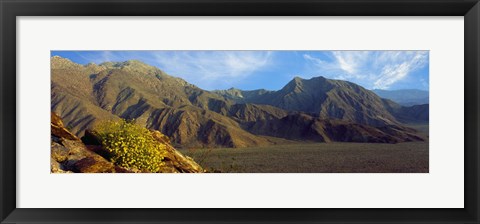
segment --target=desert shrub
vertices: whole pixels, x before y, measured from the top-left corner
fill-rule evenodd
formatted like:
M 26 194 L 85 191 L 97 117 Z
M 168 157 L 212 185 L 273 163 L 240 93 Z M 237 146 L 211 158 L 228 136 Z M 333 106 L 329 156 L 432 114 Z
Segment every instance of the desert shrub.
M 108 151 L 111 162 L 121 167 L 137 169 L 143 172 L 158 172 L 160 168 L 164 165 L 163 161 L 166 151 L 166 145 L 162 144 L 155 140 L 149 130 L 139 126 L 131 122 L 122 120 L 118 121 L 106 121 L 97 125 L 94 130 L 100 139 L 104 148 Z

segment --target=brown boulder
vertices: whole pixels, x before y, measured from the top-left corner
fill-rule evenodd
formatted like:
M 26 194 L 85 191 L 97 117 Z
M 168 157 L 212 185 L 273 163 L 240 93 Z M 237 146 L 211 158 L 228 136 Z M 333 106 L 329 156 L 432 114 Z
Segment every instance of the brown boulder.
M 74 173 L 71 171 L 65 170 L 65 169 L 62 164 L 57 161 L 53 158 L 51 158 L 51 173 Z
M 63 122 L 59 116 L 52 112 L 51 113 L 51 135 L 58 138 L 61 138 L 73 140 L 79 140 L 79 138 L 73 134 L 68 130 L 65 128 Z
M 160 172 L 169 173 L 203 173 L 204 169 L 192 159 L 189 157 L 185 156 L 171 146 L 169 142 L 167 137 L 160 132 L 159 131 L 151 130 L 153 137 L 160 143 L 166 145 L 167 154 L 164 158 L 165 165 Z
M 95 153 L 88 150 L 82 142 L 66 139 L 60 139 L 60 142 L 52 142 L 51 149 L 51 160 L 57 162 L 58 164 L 52 162 L 51 167 L 51 173 L 58 173 L 58 171 L 68 171 L 86 173 L 108 173 L 115 172 L 115 166 L 110 162 L 105 159 L 101 156 Z
M 68 150 L 63 146 L 56 142 L 52 142 L 51 145 L 51 158 L 56 161 L 60 163 L 61 163 L 65 162 L 68 158 L 69 154 L 69 150 Z
M 94 131 L 87 129 L 86 131 L 85 129 L 84 135 L 81 139 L 82 142 L 86 145 L 100 145 L 102 144 L 101 140 Z
M 118 173 L 141 173 L 141 171 L 137 169 L 131 168 L 126 168 L 118 166 L 115 166 L 115 172 Z
M 51 115 L 51 135 L 52 139 L 51 146 L 51 172 L 54 173 L 77 172 L 88 173 L 94 173 L 115 172 L 115 166 L 101 156 L 87 149 L 85 145 L 80 140 L 80 139 L 65 128 L 62 120 L 59 116 L 52 112 Z
M 115 166 L 101 157 L 97 156 L 93 156 L 91 157 L 86 157 L 74 163 L 75 172 L 76 171 L 82 173 L 110 173 L 115 171 Z

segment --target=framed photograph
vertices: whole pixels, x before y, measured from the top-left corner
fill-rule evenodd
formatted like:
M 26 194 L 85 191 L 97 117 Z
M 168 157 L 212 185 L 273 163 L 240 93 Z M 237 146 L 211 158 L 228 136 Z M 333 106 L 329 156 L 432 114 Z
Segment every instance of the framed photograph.
M 201 0 L 197 1 L 47 1 L 1 1 L 1 95 L 0 99 L 1 223 L 178 223 L 350 222 L 355 223 L 479 223 L 478 191 L 479 45 L 480 6 L 478 1 L 433 0 L 429 1 L 236 1 Z

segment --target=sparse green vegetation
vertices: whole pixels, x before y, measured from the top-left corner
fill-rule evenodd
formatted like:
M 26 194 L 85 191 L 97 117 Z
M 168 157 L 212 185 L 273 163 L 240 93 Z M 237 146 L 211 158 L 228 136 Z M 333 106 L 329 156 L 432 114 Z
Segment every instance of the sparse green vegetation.
M 96 126 L 94 130 L 101 139 L 102 144 L 106 150 L 110 153 L 110 161 L 119 166 L 132 169 L 137 169 L 146 172 L 158 172 L 163 165 L 163 161 L 165 154 L 166 145 L 162 144 L 155 140 L 148 129 L 139 126 L 131 122 L 122 120 L 118 121 L 109 121 L 103 122 Z

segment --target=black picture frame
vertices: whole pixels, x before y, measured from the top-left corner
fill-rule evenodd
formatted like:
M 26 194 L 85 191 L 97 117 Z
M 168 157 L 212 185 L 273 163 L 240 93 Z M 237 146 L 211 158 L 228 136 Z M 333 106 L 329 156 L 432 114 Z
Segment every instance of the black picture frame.
M 0 80 L 1 85 L 0 98 L 0 157 L 1 161 L 0 174 L 0 216 L 3 223 L 164 223 L 348 223 L 479 223 L 479 141 L 479 122 L 478 118 L 480 89 L 479 75 L 480 33 L 480 5 L 478 0 L 349 0 L 287 0 L 257 0 L 144 0 L 140 1 L 128 0 L 103 0 L 95 1 L 65 0 L 61 1 L 55 0 L 0 0 L 1 31 Z M 464 16 L 465 55 L 465 154 L 465 208 L 461 209 L 285 209 L 120 209 L 54 209 L 16 208 L 16 201 L 16 87 L 16 16 Z

